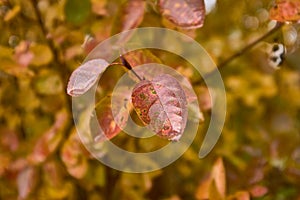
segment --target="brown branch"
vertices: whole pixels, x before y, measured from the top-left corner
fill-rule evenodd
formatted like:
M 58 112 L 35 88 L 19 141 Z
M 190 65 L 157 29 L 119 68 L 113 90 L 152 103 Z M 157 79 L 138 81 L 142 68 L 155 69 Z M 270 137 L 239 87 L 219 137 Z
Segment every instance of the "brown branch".
M 54 60 L 60 64 L 59 54 L 52 39 L 51 39 L 47 36 L 48 34 L 48 32 L 42 20 L 42 16 L 40 11 L 37 6 L 38 5 L 38 1 L 36 0 L 31 0 L 32 5 L 34 9 L 35 14 L 37 18 L 39 26 L 44 36 L 44 37 L 54 56 Z
M 222 69 L 228 65 L 231 62 L 251 49 L 259 43 L 261 42 L 279 30 L 284 24 L 284 23 L 277 22 L 276 26 L 272 29 L 259 38 L 253 42 L 246 46 L 242 49 L 231 56 L 219 64 L 217 68 L 205 75 L 204 75 L 202 79 L 195 82 L 192 84 L 200 84 L 204 83 L 204 79 L 208 78 L 214 74 L 221 69 Z

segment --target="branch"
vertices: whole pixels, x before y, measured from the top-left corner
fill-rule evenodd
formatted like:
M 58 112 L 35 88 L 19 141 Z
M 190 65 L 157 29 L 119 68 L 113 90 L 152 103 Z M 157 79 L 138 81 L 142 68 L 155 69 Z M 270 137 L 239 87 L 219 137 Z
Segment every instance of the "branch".
M 34 9 L 35 14 L 37 18 L 39 26 L 43 34 L 46 41 L 47 41 L 48 45 L 50 48 L 53 54 L 55 59 L 54 60 L 59 63 L 60 61 L 58 52 L 53 41 L 47 37 L 48 33 L 48 32 L 42 20 L 42 16 L 40 11 L 37 6 L 38 4 L 37 0 L 31 0 L 31 3 Z
M 204 75 L 202 79 L 195 82 L 192 84 L 200 84 L 204 82 L 204 79 L 208 78 L 214 74 L 218 71 L 226 66 L 231 62 L 248 51 L 256 45 L 264 40 L 279 30 L 284 24 L 284 23 L 277 22 L 276 26 L 265 34 L 253 42 L 246 46 L 242 49 L 231 56 L 219 64 L 217 68 L 205 75 Z

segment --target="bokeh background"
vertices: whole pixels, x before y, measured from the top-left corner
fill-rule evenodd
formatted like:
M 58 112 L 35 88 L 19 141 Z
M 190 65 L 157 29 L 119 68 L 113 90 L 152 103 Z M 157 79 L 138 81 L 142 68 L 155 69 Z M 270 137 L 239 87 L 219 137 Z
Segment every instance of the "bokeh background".
M 269 200 L 300 199 L 300 74 L 299 27 L 296 23 L 286 25 L 264 41 L 226 65 L 221 71 L 227 92 L 227 116 L 222 136 L 213 150 L 205 159 L 199 159 L 197 154 L 207 126 L 209 122 L 211 102 L 205 87 L 197 82 L 199 78 L 181 61 L 161 52 L 143 53 L 143 57 L 150 57 L 172 67 L 190 79 L 197 94 L 206 121 L 200 125 L 195 142 L 180 159 L 166 168 L 151 173 L 139 174 L 122 173 L 105 166 L 93 158 L 80 142 L 73 124 L 71 109 L 71 99 L 66 93 L 66 88 L 70 75 L 82 62 L 96 44 L 123 30 L 136 27 L 166 27 L 183 32 L 198 41 L 208 52 L 216 63 L 220 63 L 267 32 L 275 24 L 269 18 L 269 10 L 275 2 L 269 0 L 211 1 L 213 9 L 207 13 L 203 27 L 195 30 L 180 30 L 161 15 L 154 0 L 147 0 L 143 11 L 131 6 L 127 1 L 111 0 L 0 0 L 0 199 L 89 199 L 93 200 L 112 199 L 132 200 L 137 199 L 163 199 L 167 200 L 194 199 L 264 199 Z M 279 70 L 275 70 L 268 62 L 268 46 L 275 42 L 284 43 L 287 47 L 286 58 Z M 110 92 L 116 80 L 124 71 L 115 67 L 104 74 L 105 82 L 99 90 L 99 97 L 103 97 Z M 138 150 L 148 150 L 160 144 L 151 142 L 133 142 L 129 139 L 119 141 L 115 141 L 125 149 Z M 140 12 L 144 14 L 131 24 L 130 19 Z

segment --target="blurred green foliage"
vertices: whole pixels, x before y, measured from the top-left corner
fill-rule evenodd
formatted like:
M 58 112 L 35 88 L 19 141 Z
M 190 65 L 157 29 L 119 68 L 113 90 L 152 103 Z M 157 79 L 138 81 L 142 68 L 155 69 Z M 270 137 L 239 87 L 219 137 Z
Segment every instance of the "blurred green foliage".
M 93 158 L 81 144 L 72 122 L 71 101 L 65 90 L 70 73 L 78 66 L 93 47 L 120 29 L 120 17 L 124 11 L 125 1 L 108 0 L 0 0 L 0 149 L 0 199 L 125 199 L 167 199 L 171 200 L 186 199 L 200 199 L 207 194 L 212 199 L 224 199 L 224 193 L 220 192 L 220 186 L 226 182 L 226 199 L 263 199 L 267 200 L 300 199 L 300 65 L 299 50 L 289 53 L 281 69 L 276 71 L 267 66 L 265 54 L 258 47 L 236 59 L 223 69 L 222 73 L 227 92 L 227 119 L 221 138 L 209 156 L 200 160 L 197 155 L 209 120 L 200 126 L 195 142 L 181 158 L 169 166 L 156 172 L 141 174 L 131 174 L 119 172 L 103 165 Z M 233 54 L 246 45 L 266 32 L 270 23 L 268 11 L 273 2 L 268 0 L 217 1 L 216 8 L 206 16 L 204 26 L 200 29 L 188 31 L 179 30 L 191 36 L 207 49 L 213 59 L 218 63 Z M 146 5 L 144 18 L 140 26 L 158 26 L 177 29 L 159 15 L 154 1 L 148 0 Z M 158 54 L 162 62 L 175 68 L 193 81 L 193 73 L 178 60 Z M 156 143 L 141 142 L 137 144 L 144 150 L 156 148 Z M 205 89 L 198 85 L 194 85 L 200 99 L 205 99 Z M 281 41 L 281 37 L 279 33 L 265 42 Z M 105 74 L 107 80 L 114 79 L 120 72 Z M 125 149 L 134 149 L 134 142 L 123 143 Z M 101 92 L 100 97 L 109 92 L 111 81 Z M 210 119 L 209 110 L 204 109 L 205 118 Z M 87 35 L 94 37 L 82 46 Z M 220 160 L 214 161 L 219 157 L 223 158 L 224 166 L 220 165 Z M 224 169 L 225 177 L 218 174 Z M 211 187 L 202 186 L 209 182 Z

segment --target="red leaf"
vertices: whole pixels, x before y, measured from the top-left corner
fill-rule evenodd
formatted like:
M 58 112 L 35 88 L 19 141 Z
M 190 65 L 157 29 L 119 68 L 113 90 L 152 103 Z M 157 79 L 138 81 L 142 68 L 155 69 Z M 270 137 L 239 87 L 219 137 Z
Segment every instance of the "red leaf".
M 204 22 L 205 16 L 205 7 L 204 0 L 159 0 L 158 4 L 161 12 L 163 16 L 164 16 L 170 21 L 179 27 L 187 29 L 192 29 L 202 27 Z
M 121 25 L 122 28 L 121 29 L 122 31 L 129 30 L 135 28 L 139 26 L 143 19 L 145 7 L 145 1 L 143 0 L 128 0 L 128 2 L 125 6 L 124 12 L 121 19 L 122 24 Z
M 143 50 L 137 50 L 129 52 L 123 55 L 122 55 L 126 60 L 133 68 L 139 65 L 150 63 L 157 63 L 161 64 L 162 63 L 160 59 L 157 57 L 150 51 L 146 49 L 141 49 Z
M 100 127 L 100 130 L 93 130 L 94 126 L 91 126 L 92 131 L 93 135 L 96 131 L 96 134 L 94 139 L 96 142 L 100 142 L 111 139 L 117 135 L 121 132 L 121 128 L 125 126 L 128 118 L 128 113 L 126 109 L 126 106 L 121 108 L 119 103 L 116 103 L 119 105 L 114 105 L 116 110 L 114 111 L 115 115 L 115 117 L 113 116 L 111 98 L 107 97 L 102 100 L 96 105 L 96 117 Z M 120 96 L 115 98 L 117 98 L 121 100 L 122 96 L 118 95 Z
M 249 191 L 252 197 L 257 198 L 262 197 L 268 193 L 268 188 L 264 187 L 265 186 L 255 185 L 257 186 L 253 186 L 250 190 L 251 191 Z
M 128 30 L 136 28 L 140 25 L 143 20 L 145 9 L 145 1 L 143 0 L 128 0 L 119 14 L 119 18 L 116 24 L 115 29 L 113 32 L 120 33 L 118 32 L 123 32 Z M 127 34 L 123 33 L 116 43 L 119 44 L 123 44 L 127 42 L 130 38 L 132 34 Z
M 67 93 L 72 96 L 76 97 L 81 95 L 88 91 L 96 82 L 98 78 L 99 75 L 104 72 L 109 65 L 109 63 L 102 59 L 94 59 L 88 61 L 77 68 L 72 74 L 69 81 L 67 88 Z
M 299 21 L 300 19 L 300 1 L 298 0 L 277 0 L 275 4 L 270 10 L 270 17 L 273 21 L 274 20 L 281 22 L 294 21 Z
M 182 88 L 176 79 L 169 75 L 164 74 L 156 77 L 151 81 L 144 80 L 137 84 L 133 90 L 132 95 L 132 102 L 136 111 L 144 123 L 148 125 L 149 123 L 149 128 L 153 131 L 159 136 L 170 140 L 177 141 L 181 137 L 186 125 L 187 119 L 187 102 L 185 94 Z

